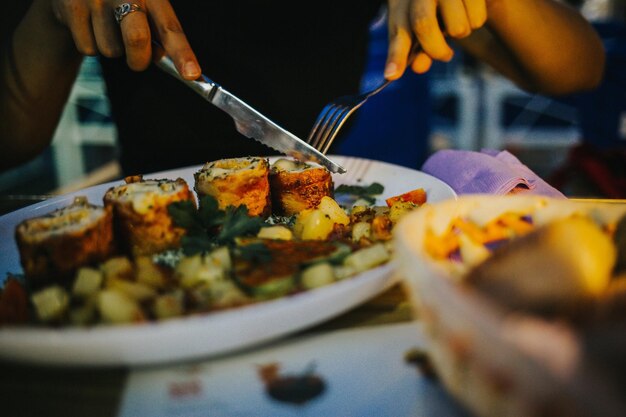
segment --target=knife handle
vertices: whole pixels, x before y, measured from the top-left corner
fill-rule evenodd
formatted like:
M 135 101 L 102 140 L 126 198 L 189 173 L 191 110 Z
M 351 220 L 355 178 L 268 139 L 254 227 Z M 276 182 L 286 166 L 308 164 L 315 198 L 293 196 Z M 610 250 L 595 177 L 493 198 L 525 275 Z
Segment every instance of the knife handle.
M 154 53 L 154 62 L 160 69 L 181 81 L 207 100 L 212 102 L 212 98 L 220 87 L 221 86 L 214 82 L 203 74 L 197 80 L 187 80 L 182 77 L 177 70 L 173 62 L 165 53 L 160 45 L 153 43 L 154 50 L 158 48 L 161 50 Z

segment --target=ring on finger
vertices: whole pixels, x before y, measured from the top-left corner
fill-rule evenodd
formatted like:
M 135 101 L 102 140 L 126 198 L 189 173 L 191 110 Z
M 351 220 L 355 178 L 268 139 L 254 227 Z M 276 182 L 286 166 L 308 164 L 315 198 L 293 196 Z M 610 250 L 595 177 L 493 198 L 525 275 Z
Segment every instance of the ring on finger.
M 122 20 L 129 14 L 134 12 L 143 11 L 142 7 L 135 3 L 130 3 L 126 2 L 119 5 L 115 7 L 114 12 L 115 18 L 118 24 L 121 24 Z

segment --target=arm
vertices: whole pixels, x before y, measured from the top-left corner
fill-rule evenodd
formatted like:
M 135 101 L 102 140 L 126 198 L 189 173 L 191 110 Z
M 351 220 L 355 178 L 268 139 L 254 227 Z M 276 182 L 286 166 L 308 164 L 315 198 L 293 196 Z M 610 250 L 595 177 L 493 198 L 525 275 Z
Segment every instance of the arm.
M 412 63 L 411 68 L 419 74 L 428 70 L 433 60 L 449 61 L 452 57 L 452 51 L 439 24 L 440 20 L 449 38 L 453 39 L 469 53 L 490 65 L 526 90 L 547 94 L 564 94 L 594 88 L 602 79 L 604 68 L 604 51 L 600 38 L 590 24 L 574 8 L 553 0 L 389 0 L 390 47 L 385 75 L 388 79 L 395 79 L 401 76 L 412 40 L 417 38 L 423 50 Z
M 36 0 L 31 6 L 11 37 L 6 39 L 0 52 L 0 132 L 0 171 L 15 166 L 36 156 L 50 143 L 54 131 L 78 71 L 82 58 L 77 52 L 68 31 L 54 20 L 48 2 Z
M 36 156 L 49 145 L 78 72 L 83 56 L 100 54 L 106 57 L 116 57 L 125 55 L 129 68 L 140 71 L 148 67 L 151 61 L 151 39 L 157 38 L 185 78 L 194 79 L 200 75 L 200 67 L 168 0 L 137 0 L 142 10 L 126 15 L 118 26 L 114 18 L 114 8 L 120 1 L 111 0 L 33 0 L 25 15 L 16 28 L 4 41 L 0 50 L 0 151 L 0 171 L 16 166 Z

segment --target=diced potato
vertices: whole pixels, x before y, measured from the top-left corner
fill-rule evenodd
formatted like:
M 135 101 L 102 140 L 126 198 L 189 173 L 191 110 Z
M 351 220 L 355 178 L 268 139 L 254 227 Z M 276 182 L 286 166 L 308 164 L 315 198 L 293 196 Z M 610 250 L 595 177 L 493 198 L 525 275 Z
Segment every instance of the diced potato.
M 209 258 L 207 262 L 209 261 L 215 266 L 220 268 L 225 271 L 230 271 L 232 268 L 232 261 L 229 250 L 227 246 L 223 246 L 216 249 L 209 254 Z
M 200 254 L 195 254 L 197 255 L 183 257 L 176 266 L 174 274 L 175 278 L 180 282 L 183 287 L 187 288 L 193 286 L 197 280 L 195 278 L 197 274 L 199 269 L 202 265 L 202 257 Z
M 413 210 L 419 207 L 418 205 L 410 201 L 396 201 L 390 206 L 389 215 L 390 219 L 394 225 L 399 221 L 401 217 Z
M 31 296 L 31 300 L 35 308 L 36 313 L 39 319 L 44 322 L 48 322 L 60 318 L 67 310 L 69 303 L 69 296 L 66 290 L 57 285 L 52 285 L 54 286 L 47 287 L 35 293 Z
M 244 294 L 231 280 L 225 280 L 213 284 L 210 286 L 211 296 L 211 302 L 213 307 L 229 307 L 248 303 L 250 301 L 249 297 Z
M 118 279 L 111 279 L 107 284 L 107 289 L 116 290 L 124 294 L 130 298 L 139 302 L 140 302 L 154 298 L 157 294 L 156 290 L 152 287 L 146 284 L 117 278 Z
M 288 240 L 292 240 L 293 236 L 292 231 L 288 228 L 284 226 L 280 225 L 276 225 L 274 226 L 261 228 L 261 229 L 257 235 L 257 237 L 265 239 Z
M 101 269 L 104 276 L 105 284 L 111 279 L 115 279 L 115 278 L 131 280 L 133 279 L 134 271 L 133 265 L 129 259 L 125 257 L 115 257 L 108 260 L 101 265 Z
M 224 280 L 222 281 L 217 281 L 210 284 L 201 285 L 190 291 L 190 295 L 194 302 L 200 306 L 208 309 L 215 308 L 223 308 L 250 303 L 250 298 L 246 295 L 230 280 Z
M 157 289 L 165 287 L 167 283 L 167 277 L 163 268 L 153 262 L 151 258 L 147 256 L 142 256 L 135 259 L 135 280 L 139 283 L 145 284 Z
M 180 282 L 182 287 L 187 288 L 192 288 L 199 285 L 225 279 L 228 271 L 232 264 L 227 247 L 218 249 L 210 254 L 204 255 L 199 254 L 181 259 L 175 270 L 175 275 Z
M 368 222 L 358 222 L 353 225 L 352 230 L 352 240 L 355 242 L 359 242 L 362 238 L 369 239 L 371 235 L 371 224 Z
M 357 274 L 357 272 L 354 266 L 346 265 L 336 265 L 338 266 L 334 266 L 334 276 L 336 280 L 342 280 L 348 278 Z
M 165 319 L 175 317 L 182 316 L 184 312 L 184 293 L 180 289 L 169 293 L 158 296 L 154 301 L 152 307 L 152 311 L 157 319 Z
M 94 294 L 101 289 L 103 278 L 103 273 L 99 270 L 92 268 L 84 267 L 79 269 L 73 284 L 72 293 L 75 297 L 85 298 Z
M 335 282 L 333 266 L 326 262 L 322 262 L 310 266 L 302 271 L 301 278 L 302 286 L 306 289 L 310 289 L 320 287 Z
M 390 259 L 390 254 L 382 243 L 378 243 L 368 247 L 360 249 L 347 256 L 344 262 L 345 265 L 353 267 L 357 273 L 362 272 L 384 263 Z
M 98 295 L 98 310 L 103 321 L 110 323 L 125 323 L 136 322 L 145 320 L 144 314 L 138 303 L 123 293 L 119 291 L 111 289 L 101 291 Z
M 309 210 L 304 210 L 297 216 L 296 223 L 294 226 L 294 232 L 297 237 L 304 240 L 322 240 L 326 239 L 333 229 L 335 222 L 326 214 L 320 210 L 316 209 L 311 209 Z
M 333 222 L 338 224 L 347 225 L 350 223 L 350 219 L 348 215 L 345 211 L 333 198 L 327 196 L 323 196 L 317 208 L 317 209 L 321 211 L 328 216 Z

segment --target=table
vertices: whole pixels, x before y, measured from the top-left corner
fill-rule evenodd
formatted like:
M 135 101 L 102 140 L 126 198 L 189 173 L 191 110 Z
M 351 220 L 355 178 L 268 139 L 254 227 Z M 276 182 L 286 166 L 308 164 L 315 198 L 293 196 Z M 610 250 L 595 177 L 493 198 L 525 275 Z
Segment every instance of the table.
M 97 416 L 117 416 L 124 393 L 127 378 L 132 371 L 126 368 L 59 368 L 0 362 L 0 388 L 3 410 L 8 410 L 7 416 Z M 413 320 L 411 307 L 401 284 L 396 284 L 388 290 L 362 305 L 329 321 L 291 336 L 286 340 L 293 340 L 312 335 L 322 335 L 347 329 L 371 329 L 394 323 L 409 323 Z

